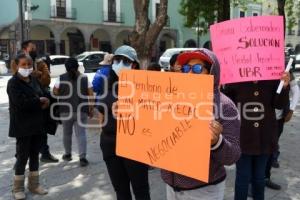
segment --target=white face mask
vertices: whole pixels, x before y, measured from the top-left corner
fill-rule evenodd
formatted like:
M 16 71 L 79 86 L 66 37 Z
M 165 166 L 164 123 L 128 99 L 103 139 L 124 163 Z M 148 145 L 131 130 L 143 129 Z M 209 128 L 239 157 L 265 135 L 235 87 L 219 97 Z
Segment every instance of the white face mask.
M 120 70 L 124 69 L 127 70 L 132 69 L 132 64 L 128 65 L 130 66 L 126 66 L 122 63 L 124 62 L 122 61 L 118 63 L 116 62 L 113 63 L 112 68 L 117 75 L 119 75 L 120 71 Z
M 18 72 L 22 77 L 26 78 L 33 72 L 33 68 L 26 69 L 22 68 L 20 68 L 19 67 Z

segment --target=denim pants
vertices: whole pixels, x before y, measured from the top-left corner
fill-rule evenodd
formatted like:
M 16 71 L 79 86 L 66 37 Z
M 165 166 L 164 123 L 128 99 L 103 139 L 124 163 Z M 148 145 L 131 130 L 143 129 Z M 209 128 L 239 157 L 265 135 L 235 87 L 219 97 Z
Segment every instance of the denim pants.
M 253 197 L 254 200 L 264 200 L 265 180 L 265 171 L 269 155 L 248 155 L 242 154 L 242 155 L 239 160 L 236 164 L 236 170 L 235 193 L 235 200 L 247 200 L 248 190 L 249 184 L 251 183 L 252 185 Z
M 87 145 L 86 131 L 85 127 L 82 126 L 85 125 L 87 121 L 87 114 L 81 112 L 79 116 L 78 113 L 73 113 L 72 117 L 70 119 L 66 120 L 62 120 L 63 130 L 63 142 L 65 150 L 65 154 L 72 154 L 72 141 L 73 127 L 74 129 L 75 135 L 77 140 L 79 152 L 79 156 L 80 158 L 84 158 L 86 157 Z M 67 116 L 66 114 L 62 114 L 63 117 Z

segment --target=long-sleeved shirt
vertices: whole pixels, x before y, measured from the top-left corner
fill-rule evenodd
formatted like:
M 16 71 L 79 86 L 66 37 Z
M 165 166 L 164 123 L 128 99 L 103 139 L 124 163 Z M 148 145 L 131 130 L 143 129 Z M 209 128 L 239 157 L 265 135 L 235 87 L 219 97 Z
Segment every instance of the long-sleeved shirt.
M 235 163 L 239 159 L 241 151 L 240 150 L 240 144 L 239 140 L 240 130 L 240 124 L 238 111 L 233 102 L 221 92 L 220 97 L 221 110 L 222 114 L 218 121 L 222 124 L 223 128 L 222 137 L 222 142 L 220 146 L 216 149 L 211 151 L 210 163 L 209 178 L 209 183 L 207 184 L 191 178 L 164 170 L 162 170 L 162 177 L 164 181 L 175 189 L 184 190 L 194 189 L 210 185 L 219 183 L 225 180 L 226 174 L 224 165 L 231 165 Z
M 299 86 L 298 85 L 297 80 L 294 79 L 290 81 L 290 104 L 289 108 L 292 112 L 293 111 L 295 110 L 298 103 L 299 102 L 300 94 Z M 280 109 L 276 109 L 276 119 L 278 120 L 283 118 L 284 116 L 283 117 L 284 110 Z

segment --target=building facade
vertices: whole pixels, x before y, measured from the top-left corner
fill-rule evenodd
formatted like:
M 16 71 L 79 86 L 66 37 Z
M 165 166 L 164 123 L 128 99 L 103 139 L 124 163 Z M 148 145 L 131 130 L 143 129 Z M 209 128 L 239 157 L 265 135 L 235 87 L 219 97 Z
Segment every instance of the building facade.
M 76 55 L 89 50 L 98 50 L 112 52 L 120 45 L 129 43 L 129 37 L 135 22 L 135 16 L 132 0 L 42 0 L 26 0 L 32 9 L 28 18 L 30 23 L 28 33 L 28 38 L 34 41 L 37 45 L 40 54 L 48 53 L 51 54 L 57 54 Z M 189 29 L 184 27 L 184 17 L 178 13 L 180 4 L 180 0 L 171 0 L 169 4 L 168 12 L 169 18 L 168 22 L 158 37 L 153 53 L 153 57 L 158 57 L 165 49 L 173 47 L 184 47 L 182 46 L 196 47 L 197 34 L 195 29 Z M 160 0 L 151 0 L 149 8 L 149 18 L 152 22 L 155 20 Z M 9 29 L 5 29 L 0 35 L 0 40 L 12 40 L 13 35 L 9 34 Z M 201 46 L 209 40 L 208 36 L 201 36 Z
M 261 2 L 257 1 L 253 1 L 249 0 L 247 4 L 245 5 L 237 5 L 231 4 L 231 18 L 233 19 L 245 17 L 257 16 L 261 16 L 262 14 L 263 6 Z
M 298 55 L 300 52 L 300 18 L 295 14 L 300 11 L 298 10 L 296 5 L 299 4 L 299 0 L 294 0 L 294 11 L 296 19 L 296 23 L 294 27 L 292 29 L 288 30 L 287 26 L 286 29 L 285 43 L 287 47 L 292 47 L 296 52 Z M 264 1 L 263 6 L 263 14 L 266 15 L 278 15 L 278 9 L 277 0 L 271 0 L 267 1 Z

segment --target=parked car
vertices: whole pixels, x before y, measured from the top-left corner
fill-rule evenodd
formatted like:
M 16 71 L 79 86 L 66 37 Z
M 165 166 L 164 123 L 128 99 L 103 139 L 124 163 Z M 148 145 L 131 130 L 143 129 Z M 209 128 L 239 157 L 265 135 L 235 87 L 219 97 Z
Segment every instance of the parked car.
M 99 63 L 104 59 L 104 55 L 108 53 L 107 52 L 99 51 L 92 51 L 88 52 L 88 51 L 81 54 L 76 57 L 78 61 L 83 63 L 84 69 L 85 67 L 86 72 L 96 72 L 99 67 Z
M 65 65 L 66 60 L 70 57 L 69 56 L 61 55 L 51 55 L 50 57 L 51 61 L 50 68 L 50 76 L 53 77 L 57 77 L 66 72 Z M 78 70 L 82 73 L 86 72 L 85 71 L 83 64 L 79 62 L 79 68 Z
M 8 68 L 7 70 L 6 62 L 2 60 L 0 60 L 0 75 L 3 75 L 8 73 Z
M 159 63 L 161 66 L 165 71 L 169 71 L 170 69 L 169 60 L 170 62 L 171 57 L 175 54 L 176 54 L 186 51 L 190 51 L 197 50 L 197 48 L 169 48 L 171 49 L 167 49 L 162 55 L 159 60 Z
M 295 59 L 294 62 L 294 70 L 296 71 L 300 71 L 300 54 L 299 54 L 297 55 L 296 55 L 294 59 Z

